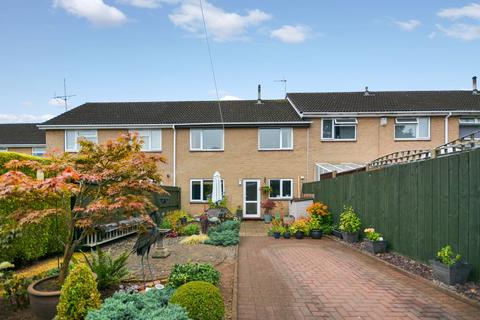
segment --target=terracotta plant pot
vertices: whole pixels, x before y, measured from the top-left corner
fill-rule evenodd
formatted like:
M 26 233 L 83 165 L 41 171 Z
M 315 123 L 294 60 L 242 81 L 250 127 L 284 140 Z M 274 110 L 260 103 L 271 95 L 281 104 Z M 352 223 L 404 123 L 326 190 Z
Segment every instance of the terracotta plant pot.
M 48 320 L 55 318 L 57 304 L 59 303 L 60 295 L 61 291 L 38 291 L 36 288 L 37 285 L 48 280 L 56 278 L 58 276 L 53 276 L 47 278 L 36 281 L 29 285 L 28 290 L 29 297 L 30 303 L 30 308 L 37 318 L 43 320 L 43 319 Z
M 321 239 L 323 234 L 322 230 L 314 229 L 316 230 L 311 230 L 310 233 L 310 237 L 313 239 Z

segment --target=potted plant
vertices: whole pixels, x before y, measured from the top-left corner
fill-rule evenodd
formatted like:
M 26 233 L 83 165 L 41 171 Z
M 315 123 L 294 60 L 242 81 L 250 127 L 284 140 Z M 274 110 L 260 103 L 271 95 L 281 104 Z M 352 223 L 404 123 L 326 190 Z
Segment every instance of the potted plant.
M 376 232 L 374 228 L 365 228 L 364 232 L 366 236 L 367 240 L 365 243 L 365 249 L 371 253 L 374 254 L 380 253 L 384 253 L 386 251 L 387 241 L 383 239 L 382 235 L 380 233 Z
M 322 227 L 319 220 L 311 220 L 309 224 L 310 233 L 310 237 L 313 239 L 321 239 L 322 237 L 323 232 L 322 231 Z
M 358 240 L 359 231 L 361 227 L 361 223 L 360 219 L 354 211 L 351 206 L 345 206 L 344 211 L 340 216 L 340 221 L 339 228 L 342 234 L 342 237 L 346 242 L 351 243 L 357 242 Z
M 283 226 L 278 224 L 274 224 L 271 228 L 271 232 L 272 232 L 274 238 L 276 239 L 280 239 L 281 235 L 285 232 L 285 228 Z
M 0 200 L 10 201 L 14 198 L 19 207 L 11 213 L 16 222 L 16 228 L 41 221 L 45 217 L 58 215 L 67 221 L 67 236 L 64 246 L 63 260 L 58 276 L 42 279 L 31 284 L 28 288 L 31 308 L 38 318 L 52 318 L 59 300 L 61 288 L 69 272 L 69 266 L 75 251 L 82 243 L 86 236 L 92 233 L 97 224 L 114 216 L 122 215 L 127 217 L 137 215 L 142 217 L 146 224 L 154 225 L 148 214 L 156 210 L 150 196 L 151 192 L 166 193 L 160 185 L 161 177 L 158 171 L 158 162 L 164 162 L 164 158 L 154 155 L 146 155 L 141 151 L 142 143 L 136 134 L 121 135 L 116 141 L 110 141 L 102 146 L 86 140 L 80 140 L 81 150 L 76 154 L 65 153 L 60 156 L 53 156 L 48 163 L 12 160 L 4 166 L 11 171 L 0 176 Z M 42 171 L 46 179 L 40 180 L 23 173 L 19 169 L 28 169 L 32 172 Z M 38 210 L 39 201 L 50 205 Z
M 454 253 L 452 248 L 449 244 L 439 250 L 437 256 L 435 260 L 431 260 L 433 275 L 434 279 L 438 280 L 448 285 L 463 284 L 467 281 L 471 268 L 468 264 L 461 261 L 461 255 Z
M 333 225 L 332 228 L 332 235 L 341 239 L 342 239 L 342 234 L 340 230 L 339 229 L 338 225 Z
M 283 237 L 286 239 L 290 239 L 291 236 L 290 227 L 291 226 L 287 225 L 285 227 L 285 232 L 284 230 Z
M 269 195 L 271 193 L 272 189 L 269 185 L 265 185 L 261 187 L 262 194 L 263 193 Z
M 290 227 L 290 232 L 294 234 L 296 239 L 303 239 L 306 233 L 307 235 L 308 231 L 308 221 L 305 219 L 299 219 L 292 223 Z
M 276 203 L 272 200 L 270 199 L 266 199 L 268 200 L 263 201 L 261 205 L 263 209 L 265 209 L 264 215 L 264 219 L 265 223 L 269 223 L 272 221 L 272 217 L 271 213 L 272 209 L 276 207 Z

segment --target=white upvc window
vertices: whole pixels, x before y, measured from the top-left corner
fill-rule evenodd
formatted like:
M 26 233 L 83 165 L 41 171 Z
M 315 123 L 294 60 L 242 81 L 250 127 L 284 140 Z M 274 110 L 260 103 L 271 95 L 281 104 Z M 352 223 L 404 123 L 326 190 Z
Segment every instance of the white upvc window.
M 395 119 L 395 125 L 394 136 L 395 140 L 430 140 L 430 117 L 399 117 Z
M 269 185 L 271 189 L 269 196 L 269 198 L 274 199 L 291 199 L 293 196 L 293 179 L 269 179 Z
M 459 121 L 459 133 L 460 137 L 465 137 L 463 136 L 469 135 L 475 132 L 480 131 L 480 118 L 460 118 Z M 480 139 L 480 132 L 476 133 L 474 137 L 476 141 L 477 140 Z
M 293 128 L 289 127 L 285 128 L 259 128 L 258 135 L 258 150 L 293 150 Z
M 199 202 L 204 203 L 211 199 L 213 190 L 213 179 L 190 179 L 190 202 Z M 224 194 L 224 181 L 225 180 L 221 179 L 222 194 Z
M 43 157 L 46 153 L 46 148 L 44 147 L 33 147 L 32 150 L 32 155 L 34 156 Z
M 133 129 L 135 130 L 130 130 L 131 133 L 135 133 L 139 135 L 138 136 L 143 142 L 142 146 L 141 151 L 162 151 L 162 133 L 161 129 Z
M 8 148 L 6 147 L 0 147 L 0 152 L 7 152 L 8 150 Z
M 224 129 L 190 129 L 190 151 L 224 151 Z
M 356 131 L 358 122 L 356 118 L 323 118 L 322 121 L 322 140 L 330 141 L 356 141 Z
M 83 139 L 96 143 L 98 142 L 97 131 L 98 130 L 66 130 L 65 133 L 65 151 L 70 152 L 75 152 L 79 151 L 80 148 L 79 141 Z

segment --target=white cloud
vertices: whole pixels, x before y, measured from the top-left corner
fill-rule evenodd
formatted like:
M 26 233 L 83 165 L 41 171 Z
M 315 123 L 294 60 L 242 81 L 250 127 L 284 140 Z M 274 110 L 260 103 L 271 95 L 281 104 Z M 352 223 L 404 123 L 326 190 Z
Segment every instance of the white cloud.
M 241 100 L 241 98 L 236 96 L 230 95 L 226 95 L 224 96 L 219 100 L 225 101 L 228 100 Z
M 256 26 L 267 20 L 272 19 L 270 15 L 258 9 L 250 10 L 244 15 L 233 12 L 227 12 L 221 8 L 217 7 L 206 1 L 203 1 L 203 6 L 207 28 L 209 33 L 215 41 L 230 41 L 246 39 L 247 29 L 251 27 Z M 169 17 L 174 25 L 197 35 L 203 35 L 203 25 L 202 14 L 198 0 L 186 0 L 181 2 L 181 5 L 175 9 Z
M 433 39 L 437 36 L 437 32 L 433 31 L 434 32 L 431 32 L 428 36 L 429 39 Z
M 74 16 L 81 17 L 86 19 L 95 25 L 100 26 L 114 26 L 122 24 L 126 22 L 127 18 L 123 12 L 112 6 L 105 4 L 103 0 L 54 0 L 52 5 L 56 8 L 61 8 Z
M 279 40 L 283 42 L 290 43 L 300 43 L 305 41 L 310 35 L 311 30 L 309 27 L 301 25 L 284 25 L 279 28 L 271 31 L 270 36 Z
M 437 28 L 447 36 L 450 37 L 460 39 L 466 41 L 470 41 L 480 39 L 480 25 L 475 25 L 458 23 L 452 25 L 448 27 L 444 27 L 441 25 L 437 25 Z
M 169 3 L 173 4 L 178 2 L 178 0 L 120 0 L 121 3 L 141 8 L 150 9 L 160 8 L 163 3 Z
M 438 12 L 437 15 L 441 17 L 446 18 L 453 19 L 453 20 L 461 18 L 467 18 L 480 19 L 480 4 L 474 3 L 469 4 L 471 5 L 467 5 L 463 7 L 456 8 L 452 8 L 444 9 Z
M 413 31 L 419 27 L 420 27 L 421 23 L 421 22 L 417 20 L 411 19 L 412 20 L 402 21 L 394 21 L 394 24 L 404 31 Z
M 0 114 L 0 123 L 37 123 L 46 121 L 54 117 L 54 115 L 50 114 L 39 115 L 23 114 L 18 115 L 16 114 Z

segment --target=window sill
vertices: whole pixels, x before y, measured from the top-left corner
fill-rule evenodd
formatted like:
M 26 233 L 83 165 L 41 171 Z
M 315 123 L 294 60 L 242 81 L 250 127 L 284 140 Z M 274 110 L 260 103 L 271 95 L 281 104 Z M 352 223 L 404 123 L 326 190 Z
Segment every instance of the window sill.
M 208 201 L 200 201 L 190 200 L 190 204 L 208 204 Z
M 258 151 L 294 151 L 294 149 L 292 148 L 285 148 L 281 149 L 258 149 Z
M 273 198 L 269 197 L 268 199 L 274 201 L 289 201 L 293 199 L 293 197 L 287 198 Z
M 190 152 L 224 152 L 224 149 L 220 149 L 222 150 L 218 149 L 208 150 L 209 149 L 205 150 L 202 150 L 190 149 Z
M 356 139 L 321 139 L 322 142 L 355 142 L 358 140 Z
M 403 141 L 429 141 L 432 139 L 428 138 L 394 138 L 394 141 L 402 142 Z

